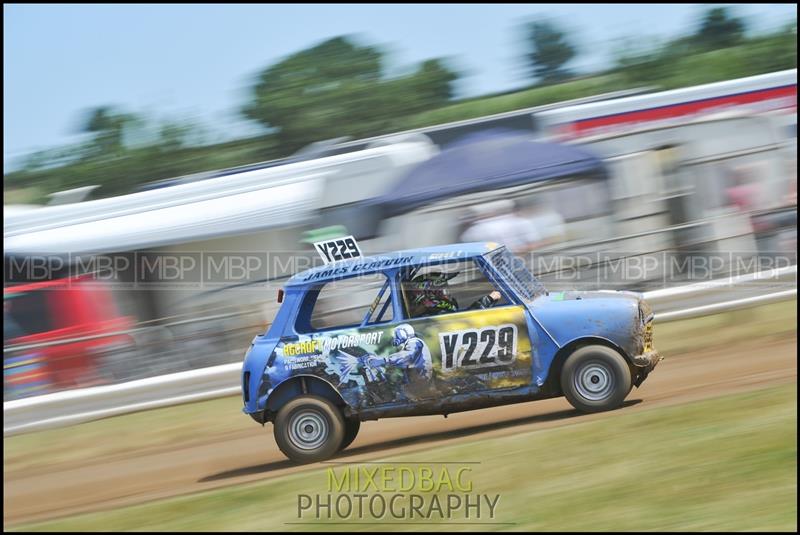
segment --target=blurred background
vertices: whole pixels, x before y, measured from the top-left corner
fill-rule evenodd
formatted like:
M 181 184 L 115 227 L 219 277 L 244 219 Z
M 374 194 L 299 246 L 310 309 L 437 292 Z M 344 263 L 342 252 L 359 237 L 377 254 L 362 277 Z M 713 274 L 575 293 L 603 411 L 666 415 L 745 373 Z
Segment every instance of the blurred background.
M 354 234 L 365 254 L 466 241 L 498 241 L 520 254 L 550 289 L 624 288 L 645 291 L 796 263 L 796 5 L 704 5 L 626 6 L 195 6 L 4 6 L 4 397 L 6 401 L 82 387 L 116 383 L 240 361 L 252 337 L 267 328 L 277 309 L 276 293 L 287 276 L 321 262 L 310 243 L 326 237 Z M 327 304 L 332 315 L 353 304 L 353 296 L 337 296 Z

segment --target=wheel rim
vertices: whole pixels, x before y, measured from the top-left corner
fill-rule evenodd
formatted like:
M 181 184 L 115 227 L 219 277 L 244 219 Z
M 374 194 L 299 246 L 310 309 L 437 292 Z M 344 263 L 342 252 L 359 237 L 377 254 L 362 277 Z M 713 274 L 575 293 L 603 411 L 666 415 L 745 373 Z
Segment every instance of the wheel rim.
M 578 393 L 587 400 L 594 401 L 601 401 L 610 397 L 614 390 L 615 384 L 615 379 L 614 374 L 611 368 L 602 362 L 593 361 L 585 364 L 578 369 L 573 377 L 573 383 Z
M 311 410 L 301 410 L 292 416 L 289 423 L 289 438 L 292 445 L 299 449 L 306 450 L 313 450 L 318 448 L 327 440 L 329 433 L 328 423 L 325 417 L 317 411 Z

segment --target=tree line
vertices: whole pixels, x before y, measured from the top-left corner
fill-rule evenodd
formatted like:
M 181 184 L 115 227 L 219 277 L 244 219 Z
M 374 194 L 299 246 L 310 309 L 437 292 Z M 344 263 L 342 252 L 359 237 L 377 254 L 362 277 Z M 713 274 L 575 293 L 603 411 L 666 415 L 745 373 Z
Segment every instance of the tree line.
M 555 21 L 541 18 L 523 25 L 526 49 L 523 56 L 532 84 L 518 99 L 488 96 L 454 105 L 455 84 L 461 76 L 445 58 L 428 59 L 403 76 L 387 77 L 387 56 L 379 47 L 361 43 L 349 35 L 333 38 L 291 55 L 263 69 L 254 79 L 247 99 L 238 113 L 263 127 L 263 135 L 221 143 L 204 143 L 201 129 L 189 123 L 169 121 L 146 130 L 147 119 L 112 106 L 100 106 L 86 112 L 81 123 L 87 142 L 29 154 L 20 169 L 4 175 L 4 190 L 29 187 L 38 201 L 48 192 L 97 183 L 102 196 L 128 193 L 152 181 L 288 156 L 311 142 L 347 136 L 361 138 L 452 120 L 476 117 L 486 105 L 495 104 L 493 113 L 515 109 L 525 97 L 538 104 L 589 95 L 604 90 L 649 85 L 667 89 L 796 67 L 796 20 L 775 32 L 748 36 L 746 20 L 736 17 L 725 7 L 715 7 L 704 12 L 691 32 L 665 42 L 625 41 L 617 48 L 613 67 L 578 81 L 569 66 L 581 52 L 573 37 Z M 144 140 L 136 140 L 136 132 L 150 131 Z

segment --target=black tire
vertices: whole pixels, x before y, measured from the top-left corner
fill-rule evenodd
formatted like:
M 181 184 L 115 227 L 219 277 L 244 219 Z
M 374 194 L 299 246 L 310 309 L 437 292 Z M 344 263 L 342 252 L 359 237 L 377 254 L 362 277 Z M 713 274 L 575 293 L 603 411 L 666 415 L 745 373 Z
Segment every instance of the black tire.
M 632 381 L 630 369 L 624 358 L 616 351 L 608 347 L 599 345 L 591 345 L 579 348 L 568 357 L 562 369 L 560 380 L 563 393 L 572 406 L 581 412 L 590 413 L 618 409 L 632 388 Z
M 338 451 L 345 435 L 345 422 L 340 410 L 326 399 L 312 395 L 305 395 L 291 400 L 278 410 L 274 423 L 274 437 L 279 448 L 290 460 L 303 464 L 328 459 Z
M 346 449 L 355 439 L 357 435 L 360 428 L 360 420 L 350 418 L 352 419 L 345 419 L 345 430 L 344 437 L 342 443 L 339 448 L 339 451 Z

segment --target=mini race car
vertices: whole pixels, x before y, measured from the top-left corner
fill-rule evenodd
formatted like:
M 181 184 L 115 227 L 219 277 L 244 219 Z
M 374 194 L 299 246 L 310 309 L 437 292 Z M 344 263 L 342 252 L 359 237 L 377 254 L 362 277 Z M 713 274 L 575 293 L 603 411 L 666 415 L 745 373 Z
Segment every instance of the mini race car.
M 275 440 L 286 457 L 301 463 L 323 460 L 346 448 L 356 437 L 361 421 L 408 415 L 446 414 L 498 405 L 563 396 L 580 412 L 595 412 L 619 408 L 633 387 L 641 385 L 660 359 L 652 343 L 652 311 L 640 294 L 625 291 L 549 292 L 507 248 L 491 243 L 469 243 L 361 257 L 356 245 L 349 259 L 338 260 L 326 250 L 326 264 L 294 275 L 279 292 L 280 309 L 267 333 L 255 337 L 244 359 L 242 378 L 244 412 L 260 423 L 273 422 Z

